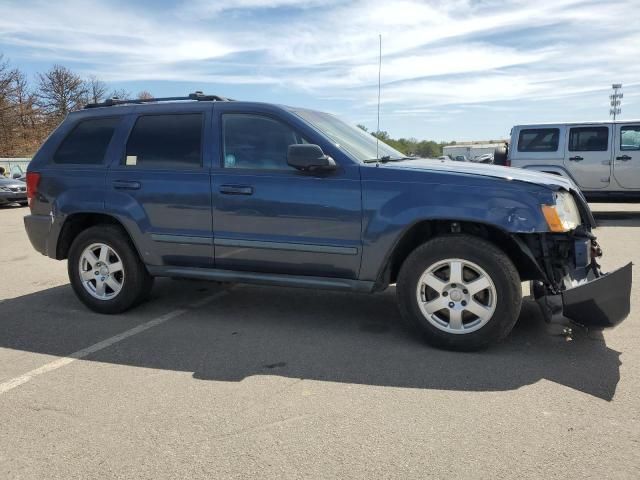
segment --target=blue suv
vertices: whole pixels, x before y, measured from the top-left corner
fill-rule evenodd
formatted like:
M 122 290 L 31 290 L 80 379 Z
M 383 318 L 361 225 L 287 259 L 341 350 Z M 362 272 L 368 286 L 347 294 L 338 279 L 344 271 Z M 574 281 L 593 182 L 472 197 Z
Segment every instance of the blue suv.
M 614 325 L 628 316 L 630 305 L 631 265 L 603 275 L 596 260 L 601 253 L 591 229 L 596 226 L 586 201 L 573 183 L 561 177 L 495 166 L 408 157 L 366 133 L 326 113 L 271 104 L 236 101 L 197 92 L 186 97 L 143 100 L 109 100 L 70 114 L 45 142 L 28 167 L 27 182 L 31 214 L 25 217 L 26 232 L 36 250 L 56 260 L 67 259 L 70 282 L 79 299 L 94 311 L 109 314 L 120 313 L 144 301 L 156 276 L 177 277 L 373 293 L 395 284 L 400 314 L 435 346 L 463 350 L 479 349 L 508 335 L 519 315 L 522 296 L 521 281 L 529 281 L 547 320 L 605 327 Z

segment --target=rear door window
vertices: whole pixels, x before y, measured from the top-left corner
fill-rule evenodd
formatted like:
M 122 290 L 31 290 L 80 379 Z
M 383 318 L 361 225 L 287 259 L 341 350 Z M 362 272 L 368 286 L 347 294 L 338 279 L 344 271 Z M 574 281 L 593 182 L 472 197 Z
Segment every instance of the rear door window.
M 598 151 L 607 151 L 609 143 L 609 127 L 593 127 L 574 127 L 570 129 L 568 150 L 575 152 Z
M 524 129 L 520 131 L 518 141 L 518 146 L 517 150 L 520 152 L 554 152 L 558 150 L 559 140 L 559 128 L 537 128 L 535 129 Z
M 621 127 L 620 136 L 620 150 L 625 151 L 636 151 L 640 150 L 640 125 L 635 125 L 633 126 L 625 126 Z
M 59 147 L 53 157 L 54 162 L 58 164 L 74 164 L 79 165 L 102 164 L 109 144 L 120 118 L 116 117 L 110 117 L 108 118 L 101 118 L 89 119 L 82 121 L 68 134 Z
M 126 166 L 133 167 L 172 169 L 187 169 L 200 168 L 202 164 L 201 145 L 202 141 L 203 115 L 199 113 L 192 114 L 177 114 L 145 115 L 138 118 L 127 142 L 126 156 L 123 162 Z

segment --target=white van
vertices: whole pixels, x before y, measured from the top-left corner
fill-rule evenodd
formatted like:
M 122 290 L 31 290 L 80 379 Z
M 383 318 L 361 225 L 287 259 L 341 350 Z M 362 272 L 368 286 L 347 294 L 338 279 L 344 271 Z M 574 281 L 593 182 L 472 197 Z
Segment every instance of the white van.
M 640 198 L 640 120 L 636 121 L 619 121 L 525 125 L 516 125 L 511 132 L 511 141 L 506 164 L 515 167 L 536 170 L 569 177 L 580 187 L 587 198 L 594 199 L 633 197 Z

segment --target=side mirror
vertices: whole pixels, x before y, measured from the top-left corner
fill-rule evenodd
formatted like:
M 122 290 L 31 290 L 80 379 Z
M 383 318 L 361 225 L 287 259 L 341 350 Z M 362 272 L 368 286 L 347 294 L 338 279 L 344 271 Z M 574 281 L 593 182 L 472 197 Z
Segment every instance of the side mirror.
M 308 144 L 295 144 L 288 147 L 287 164 L 301 171 L 331 171 L 337 168 L 335 161 L 330 157 L 326 155 L 318 145 Z
M 21 178 L 22 175 L 19 173 L 17 172 L 12 175 L 13 180 L 14 179 L 18 179 Z

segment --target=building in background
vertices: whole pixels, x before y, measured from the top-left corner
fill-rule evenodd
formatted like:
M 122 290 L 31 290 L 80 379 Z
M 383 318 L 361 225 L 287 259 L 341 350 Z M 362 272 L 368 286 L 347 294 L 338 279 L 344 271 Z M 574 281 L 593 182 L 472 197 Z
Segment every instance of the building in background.
M 463 156 L 467 159 L 470 160 L 485 154 L 493 154 L 496 148 L 499 147 L 504 146 L 507 140 L 500 142 L 483 143 L 479 142 L 459 143 L 452 145 L 443 146 L 443 154 L 454 159 L 458 156 Z
M 14 176 L 15 173 L 19 172 L 26 173 L 27 167 L 31 159 L 32 158 L 0 158 L 0 167 L 4 168 L 5 175 L 10 176 Z

